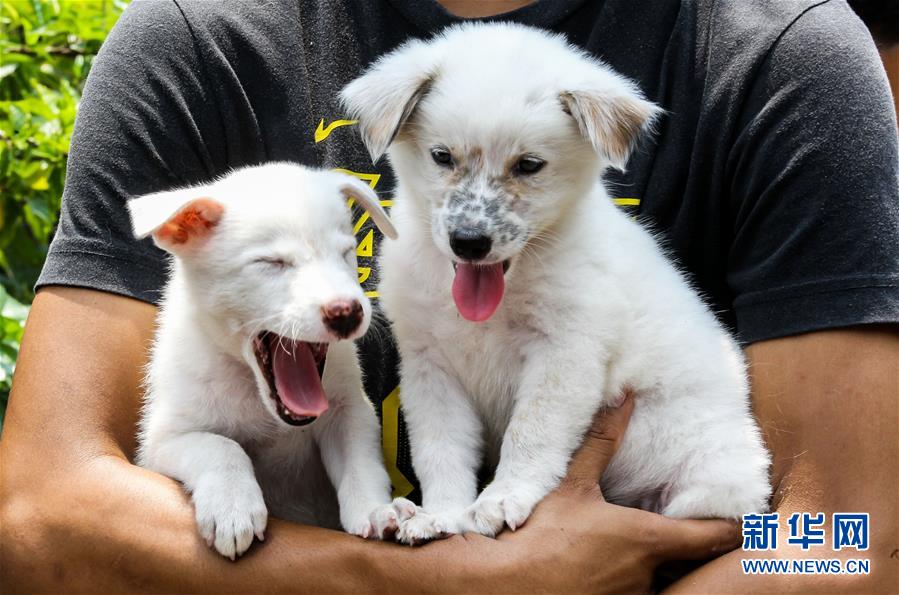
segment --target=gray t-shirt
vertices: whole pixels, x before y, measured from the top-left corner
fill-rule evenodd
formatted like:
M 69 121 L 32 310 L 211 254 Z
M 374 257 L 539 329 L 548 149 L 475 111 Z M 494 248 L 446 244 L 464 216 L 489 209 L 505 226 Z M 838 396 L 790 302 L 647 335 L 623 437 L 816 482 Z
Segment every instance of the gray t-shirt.
M 899 322 L 899 159 L 895 116 L 885 74 L 868 32 L 842 0 L 739 1 L 689 0 L 542 0 L 501 18 L 558 31 L 639 83 L 646 95 L 668 110 L 654 138 L 632 157 L 627 173 L 608 176 L 617 201 L 661 233 L 670 252 L 719 315 L 744 343 L 815 330 L 878 322 Z M 166 256 L 149 242 L 133 241 L 124 201 L 142 194 L 207 180 L 232 168 L 274 159 L 348 169 L 371 183 L 385 200 L 391 198 L 392 175 L 385 163 L 372 164 L 352 125 L 344 125 L 336 93 L 378 56 L 410 37 L 424 37 L 458 20 L 431 0 L 306 0 L 232 1 L 142 0 L 131 4 L 103 46 L 88 80 L 73 139 L 60 224 L 38 285 L 85 286 L 157 303 L 167 276 Z M 396 349 L 383 333 L 371 333 L 362 343 L 367 391 L 385 420 L 385 453 L 397 493 L 409 492 L 414 482 L 397 404 Z M 376 302 L 378 234 L 368 222 L 358 230 L 360 278 Z

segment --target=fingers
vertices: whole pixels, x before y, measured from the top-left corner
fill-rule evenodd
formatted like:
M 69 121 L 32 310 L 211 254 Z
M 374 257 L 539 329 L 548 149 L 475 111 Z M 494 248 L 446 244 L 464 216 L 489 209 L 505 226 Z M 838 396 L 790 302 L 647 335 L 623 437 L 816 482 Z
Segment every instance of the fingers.
M 630 392 L 626 391 L 620 406 L 612 409 L 608 408 L 599 411 L 594 417 L 593 423 L 587 433 L 581 446 L 572 458 L 563 484 L 576 485 L 590 485 L 595 486 L 607 466 L 615 453 L 623 437 L 634 406 L 634 401 Z
M 738 523 L 734 521 L 715 519 L 704 520 L 674 519 L 658 516 L 658 530 L 654 534 L 654 541 L 652 545 L 661 560 L 703 560 L 719 556 L 736 548 L 742 543 L 741 531 Z

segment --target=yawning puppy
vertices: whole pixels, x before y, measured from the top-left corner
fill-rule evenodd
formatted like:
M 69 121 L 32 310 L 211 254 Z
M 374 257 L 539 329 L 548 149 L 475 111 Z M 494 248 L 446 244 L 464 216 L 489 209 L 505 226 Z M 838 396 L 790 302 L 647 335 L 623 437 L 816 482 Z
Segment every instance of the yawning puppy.
M 523 524 L 537 503 L 559 483 L 596 410 L 614 403 L 626 385 L 636 392 L 636 407 L 622 446 L 603 478 L 603 492 L 611 501 L 648 508 L 675 517 L 733 517 L 767 508 L 769 459 L 749 408 L 747 381 L 741 351 L 643 228 L 615 207 L 600 179 L 606 167 L 622 168 L 637 138 L 661 112 L 642 97 L 634 84 L 556 36 L 522 26 L 471 24 L 452 28 L 429 42 L 412 41 L 386 56 L 342 91 L 342 98 L 375 160 L 387 151 L 398 180 L 393 217 L 401 238 L 383 243 L 381 301 L 394 326 L 401 354 L 402 405 L 409 429 L 414 467 L 422 486 L 424 511 L 400 525 L 400 538 L 412 542 L 454 532 L 475 531 L 488 535 Z M 476 475 L 485 454 L 496 469 L 492 482 L 478 496 Z
M 211 184 L 145 196 L 128 203 L 137 237 L 152 235 L 157 245 L 174 255 L 170 281 L 166 288 L 147 377 L 146 400 L 140 423 L 138 464 L 181 481 L 193 497 L 200 534 L 223 555 L 233 558 L 248 549 L 254 534 L 262 539 L 269 509 L 280 518 L 346 530 L 362 537 L 380 537 L 396 529 L 397 516 L 415 511 L 407 500 L 390 504 L 390 485 L 380 453 L 377 416 L 363 392 L 353 340 L 362 336 L 369 326 L 371 308 L 357 281 L 355 245 L 347 204 L 349 198 L 361 205 L 385 234 L 395 238 L 394 229 L 369 186 L 350 176 L 282 163 L 237 170 Z

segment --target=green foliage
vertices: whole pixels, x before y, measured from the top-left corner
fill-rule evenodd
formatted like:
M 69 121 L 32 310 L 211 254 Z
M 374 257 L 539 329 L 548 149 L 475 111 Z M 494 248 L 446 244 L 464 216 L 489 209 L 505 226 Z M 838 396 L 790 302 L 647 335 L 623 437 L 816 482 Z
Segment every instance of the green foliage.
M 27 308 L 33 298 L 32 290 L 47 252 L 47 247 L 57 221 L 65 175 L 69 144 L 77 107 L 90 66 L 102 42 L 126 4 L 128 0 L 0 0 L 0 420 L 4 410 Z
M 0 429 L 2 429 L 2 421 L 5 414 L 7 399 L 15 363 L 28 311 L 27 307 L 10 296 L 2 286 L 0 286 L 0 386 L 3 392 L 0 401 Z

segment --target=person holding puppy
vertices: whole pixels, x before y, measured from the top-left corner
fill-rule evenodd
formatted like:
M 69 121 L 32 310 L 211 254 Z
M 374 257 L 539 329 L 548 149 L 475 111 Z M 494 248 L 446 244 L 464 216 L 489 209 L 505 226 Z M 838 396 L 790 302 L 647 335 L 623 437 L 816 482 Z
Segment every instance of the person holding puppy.
M 872 515 L 869 576 L 746 576 L 741 573 L 738 530 L 726 521 L 677 521 L 604 502 L 596 482 L 625 430 L 630 402 L 600 418 L 571 464 L 564 485 L 544 500 L 523 527 L 498 538 L 456 537 L 413 550 L 272 519 L 265 543 L 254 547 L 233 565 L 210 553 L 196 535 L 190 504 L 176 483 L 132 465 L 142 372 L 166 269 L 159 251 L 131 240 L 124 203 L 128 197 L 209 179 L 237 166 L 287 159 L 349 170 L 390 199 L 390 171 L 371 162 L 336 102 L 336 92 L 376 57 L 412 37 L 426 36 L 460 19 L 433 2 L 316 3 L 297 0 L 245 5 L 177 1 L 137 3 L 127 10 L 98 57 L 87 87 L 73 143 L 63 213 L 27 327 L 2 442 L 0 540 L 3 544 L 2 585 L 21 590 L 458 590 L 647 590 L 660 563 L 720 556 L 674 584 L 672 590 L 885 590 L 897 581 L 897 566 L 888 559 L 897 533 L 895 404 L 899 350 L 899 227 L 896 123 L 882 69 L 865 28 L 841 0 L 787 3 L 641 2 L 498 2 L 481 5 L 443 1 L 467 17 L 508 10 L 501 18 L 558 31 L 640 84 L 645 94 L 668 110 L 655 138 L 630 160 L 626 174 L 609 178 L 620 204 L 664 232 L 673 255 L 741 340 L 751 365 L 754 409 L 773 455 L 774 508 L 784 519 L 794 512 L 864 511 Z M 396 489 L 415 492 L 397 429 L 395 355 L 392 346 L 371 332 L 362 345 L 369 393 L 384 415 L 387 464 Z M 363 222 L 359 228 L 360 275 L 367 291 L 376 291 L 375 232 Z

